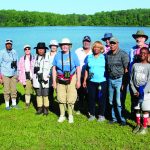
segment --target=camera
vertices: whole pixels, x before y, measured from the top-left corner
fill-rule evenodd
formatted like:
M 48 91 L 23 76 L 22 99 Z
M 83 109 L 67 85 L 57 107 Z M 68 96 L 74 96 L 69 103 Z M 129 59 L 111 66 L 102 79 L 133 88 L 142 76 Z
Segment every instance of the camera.
M 26 78 L 28 80 L 30 80 L 30 72 L 25 72 Z
M 13 61 L 12 60 L 11 65 L 12 70 L 13 68 L 16 69 L 17 69 L 17 61 Z
M 36 74 L 40 69 L 40 67 L 34 67 L 34 74 Z
M 48 82 L 49 81 L 45 81 L 43 78 L 43 73 L 38 73 L 37 75 L 39 83 L 42 83 L 47 84 Z
M 69 77 L 70 79 L 70 72 L 68 71 L 64 71 L 64 78 L 68 79 Z

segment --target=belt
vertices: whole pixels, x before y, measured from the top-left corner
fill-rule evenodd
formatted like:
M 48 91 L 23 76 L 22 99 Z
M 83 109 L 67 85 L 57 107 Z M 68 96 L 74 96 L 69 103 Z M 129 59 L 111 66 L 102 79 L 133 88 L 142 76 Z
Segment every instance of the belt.
M 117 79 L 122 78 L 122 76 L 118 76 L 116 77 L 111 77 L 109 78 L 113 80 Z

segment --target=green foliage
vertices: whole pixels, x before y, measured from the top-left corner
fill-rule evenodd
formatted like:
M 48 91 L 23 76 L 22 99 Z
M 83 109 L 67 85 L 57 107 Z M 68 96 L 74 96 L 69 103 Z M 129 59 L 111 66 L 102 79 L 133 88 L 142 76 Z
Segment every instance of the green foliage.
M 123 127 L 118 124 L 112 125 L 108 124 L 108 119 L 104 122 L 100 123 L 96 121 L 90 122 L 87 121 L 87 117 L 84 115 L 78 115 L 74 114 L 74 124 L 69 124 L 67 120 L 63 123 L 58 123 L 57 121 L 58 117 L 55 113 L 51 112 L 47 117 L 41 115 L 39 116 L 35 115 L 36 110 L 32 104 L 29 109 L 24 109 L 24 101 L 20 96 L 19 101 L 19 105 L 23 108 L 19 110 L 13 109 L 9 111 L 5 111 L 5 105 L 3 99 L 1 98 L 3 102 L 0 106 L 0 149 L 3 150 L 48 150 L 52 149 L 59 150 L 92 150 L 90 149 L 97 150 L 150 150 L 149 138 L 150 140 L 150 134 L 144 135 L 146 136 L 141 135 L 137 135 L 132 133 L 132 128 L 136 125 L 131 119 L 127 119 L 128 125 Z M 130 108 L 130 97 L 128 94 L 126 102 L 126 107 L 128 111 Z M 24 94 L 23 85 L 22 87 L 19 83 L 17 87 L 19 93 Z M 56 111 L 59 109 L 57 104 L 56 106 Z M 0 90 L 1 95 L 2 87 L 1 85 Z
M 74 14 L 62 15 L 53 13 L 43 12 L 32 12 L 26 11 L 6 10 L 0 10 L 0 26 L 2 27 L 17 26 L 150 26 L 150 9 L 133 9 L 129 10 L 124 10 L 108 12 L 98 12 L 93 15 L 87 15 L 83 14 L 79 15 L 80 14 Z

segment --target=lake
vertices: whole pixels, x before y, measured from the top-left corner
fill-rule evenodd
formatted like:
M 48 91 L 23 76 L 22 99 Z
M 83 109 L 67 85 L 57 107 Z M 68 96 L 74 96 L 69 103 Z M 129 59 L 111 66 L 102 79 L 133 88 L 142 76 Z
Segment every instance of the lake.
M 71 27 L 57 26 L 54 26 L 50 27 L 1 27 L 0 30 L 0 49 L 3 49 L 5 46 L 5 40 L 8 39 L 12 39 L 13 41 L 13 47 L 18 53 L 19 57 L 23 55 L 24 54 L 23 47 L 26 43 L 27 44 L 31 45 L 32 49 L 32 53 L 35 54 L 35 50 L 33 49 L 37 44 L 39 42 L 45 42 L 48 47 L 50 40 L 55 39 L 59 41 L 57 42 L 60 42 L 62 38 L 66 37 L 70 39 L 73 44 L 72 50 L 74 50 L 82 46 L 82 40 L 85 35 L 89 35 L 91 37 L 92 41 L 93 42 L 99 40 L 103 37 L 105 32 L 109 32 L 113 33 L 113 35 L 119 39 L 120 47 L 121 48 L 127 52 L 129 52 L 130 48 L 134 45 L 135 45 L 135 41 L 132 37 L 132 34 L 136 33 L 138 29 L 140 29 L 144 30 L 145 34 L 149 35 L 150 37 L 150 28 L 148 27 L 103 27 L 83 26 Z

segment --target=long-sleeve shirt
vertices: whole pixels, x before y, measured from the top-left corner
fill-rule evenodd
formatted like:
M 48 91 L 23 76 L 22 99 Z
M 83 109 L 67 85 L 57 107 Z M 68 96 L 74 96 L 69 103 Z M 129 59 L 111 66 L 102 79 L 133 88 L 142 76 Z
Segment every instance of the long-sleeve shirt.
M 13 61 L 17 61 L 18 59 L 16 51 L 13 49 L 9 51 L 5 49 L 4 49 L 0 51 L 0 74 L 8 77 L 12 76 L 17 75 L 17 69 L 11 67 L 12 60 Z

